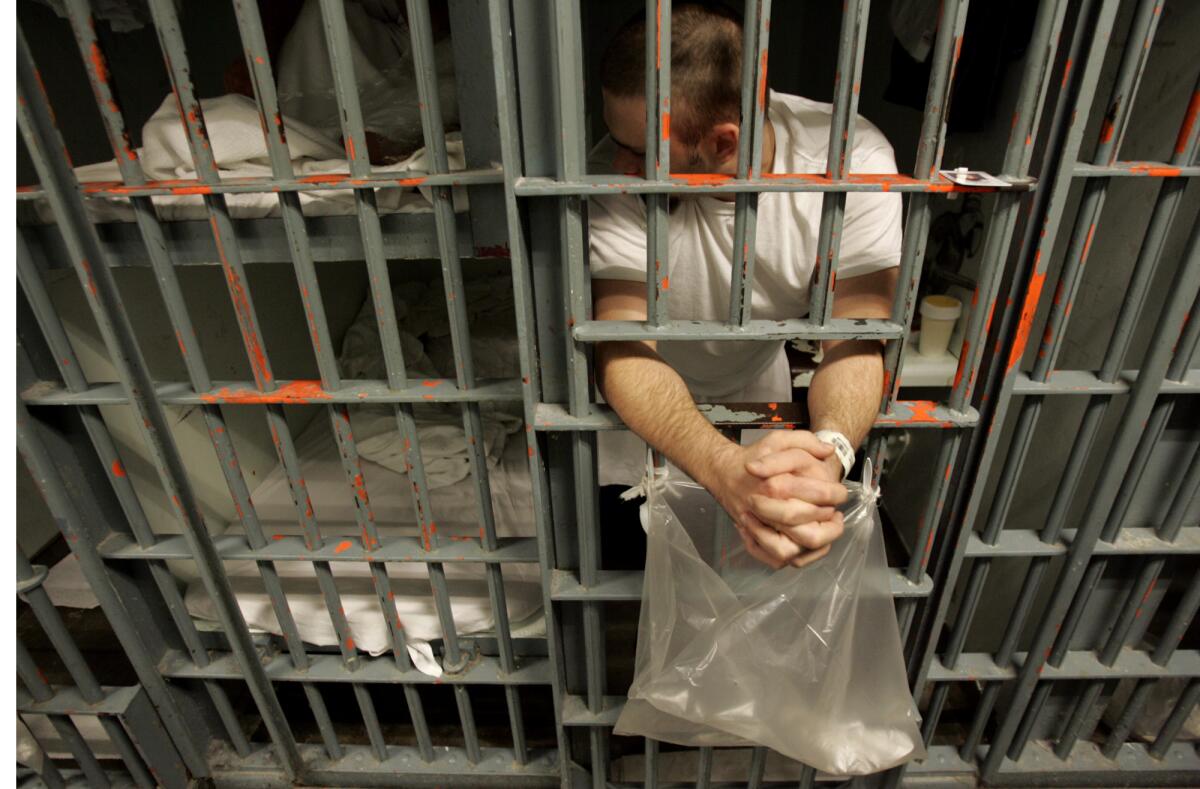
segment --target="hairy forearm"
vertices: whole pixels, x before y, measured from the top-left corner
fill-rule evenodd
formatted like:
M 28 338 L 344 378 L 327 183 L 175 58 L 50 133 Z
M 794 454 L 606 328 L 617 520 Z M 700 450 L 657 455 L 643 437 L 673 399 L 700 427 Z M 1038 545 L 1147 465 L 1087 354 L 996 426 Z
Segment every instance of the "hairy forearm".
M 609 405 L 618 413 L 630 429 L 700 484 L 711 489 L 722 463 L 726 462 L 733 443 L 719 432 L 697 409 L 685 382 L 651 347 L 639 342 L 604 342 L 597 347 L 596 368 L 599 387 Z
M 843 433 L 857 449 L 872 428 L 881 401 L 883 368 L 880 343 L 873 341 L 843 341 L 826 343 L 825 355 L 814 375 L 808 393 L 808 407 L 813 431 L 829 429 Z

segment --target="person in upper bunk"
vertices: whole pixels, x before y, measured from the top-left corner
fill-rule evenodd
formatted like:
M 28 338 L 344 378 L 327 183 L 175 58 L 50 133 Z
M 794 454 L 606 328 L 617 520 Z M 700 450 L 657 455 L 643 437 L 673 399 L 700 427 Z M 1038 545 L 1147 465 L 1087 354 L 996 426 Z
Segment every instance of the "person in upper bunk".
M 733 520 L 749 553 L 775 568 L 804 565 L 822 557 L 844 529 L 837 506 L 848 498 L 842 481 L 877 414 L 883 388 L 882 344 L 878 341 L 826 341 L 806 398 L 812 430 L 774 431 L 758 442 L 742 447 L 722 435 L 696 408 L 696 402 L 790 402 L 791 376 L 782 341 L 656 342 L 600 342 L 594 356 L 600 393 L 633 432 L 601 433 L 599 440 L 601 484 L 632 484 L 644 469 L 645 440 L 712 493 Z M 679 3 L 671 15 L 671 79 L 670 166 L 672 173 L 736 174 L 740 134 L 742 24 L 721 6 Z M 672 320 L 728 320 L 735 211 L 733 194 L 700 194 L 671 200 L 669 227 L 669 310 Z M 795 319 L 808 315 L 823 197 L 821 193 L 765 193 L 759 196 L 752 309 L 754 319 Z M 889 318 L 901 258 L 902 204 L 899 194 L 849 193 L 846 201 L 832 309 L 834 318 Z M 589 200 L 589 252 L 594 314 L 596 320 L 646 320 L 646 208 L 640 197 L 620 193 Z M 604 118 L 609 134 L 590 157 L 611 156 L 610 172 L 643 175 L 645 158 L 645 20 L 640 14 L 618 30 L 600 64 Z M 825 173 L 832 106 L 770 90 L 762 139 L 763 173 Z M 896 173 L 892 146 L 877 127 L 859 117 L 849 157 L 852 172 Z

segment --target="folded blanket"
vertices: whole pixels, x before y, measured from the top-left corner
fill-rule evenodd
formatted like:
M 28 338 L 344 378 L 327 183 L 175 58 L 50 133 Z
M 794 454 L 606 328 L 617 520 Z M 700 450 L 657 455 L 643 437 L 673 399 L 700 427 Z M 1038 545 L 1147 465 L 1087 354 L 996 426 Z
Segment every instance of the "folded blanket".
M 252 99 L 238 95 L 228 95 L 200 101 L 213 153 L 221 178 L 272 177 L 269 157 L 257 109 Z M 149 180 L 195 179 L 197 175 L 175 99 L 168 95 L 142 129 L 143 145 L 137 152 Z M 283 120 L 293 170 L 298 178 L 349 172 L 342 146 L 312 127 L 284 115 Z M 353 190 L 301 191 L 300 200 L 307 216 L 346 214 L 354 212 Z M 274 192 L 227 194 L 225 199 L 233 216 L 241 218 L 256 218 L 279 215 L 279 199 Z M 202 219 L 208 217 L 201 195 L 165 195 L 152 198 L 163 220 Z M 376 190 L 377 205 L 384 212 L 420 212 L 430 210 L 428 200 L 411 188 L 388 188 Z M 87 206 L 93 221 L 132 221 L 132 210 L 125 198 L 88 199 Z M 420 149 L 402 161 L 373 168 L 373 172 L 415 177 L 430 172 L 426 150 Z M 76 177 L 82 182 L 119 182 L 121 178 L 116 160 L 76 167 Z M 446 135 L 450 169 L 459 171 L 466 165 L 460 133 Z M 465 189 L 453 188 L 454 209 L 461 212 L 467 208 Z M 38 210 L 46 222 L 54 218 L 42 200 Z

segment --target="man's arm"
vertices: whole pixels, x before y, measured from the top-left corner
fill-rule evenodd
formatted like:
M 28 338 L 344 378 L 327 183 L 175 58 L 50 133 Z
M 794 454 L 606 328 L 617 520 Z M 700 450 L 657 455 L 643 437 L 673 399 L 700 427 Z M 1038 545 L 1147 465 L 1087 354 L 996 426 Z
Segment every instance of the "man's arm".
M 883 379 L 882 345 L 876 340 L 836 340 L 823 343 L 824 356 L 813 376 L 808 393 L 808 408 L 813 431 L 834 430 L 846 436 L 855 449 L 859 448 L 874 423 L 881 402 Z M 891 316 L 892 300 L 898 278 L 898 269 L 894 267 L 848 279 L 839 279 L 836 284 L 832 314 L 836 318 L 868 318 L 885 319 Z M 755 474 L 765 477 L 775 474 L 790 461 L 786 456 L 762 461 L 750 468 Z M 839 460 L 834 456 L 825 459 L 824 463 L 831 479 L 840 480 L 844 472 Z
M 712 493 L 740 529 L 749 551 L 761 560 L 777 567 L 789 563 L 800 565 L 819 558 L 843 527 L 834 507 L 846 499 L 845 489 L 835 482 L 792 474 L 808 464 L 817 465 L 833 455 L 832 448 L 816 439 L 807 431 L 779 431 L 748 448 L 728 440 L 699 413 L 683 379 L 657 353 L 654 342 L 602 342 L 596 350 L 597 383 L 605 398 L 631 430 L 672 460 L 676 465 Z M 647 315 L 644 283 L 614 280 L 592 281 L 595 320 L 645 320 Z M 798 449 L 771 479 L 758 479 L 746 466 L 758 457 Z M 766 499 L 788 496 L 787 511 L 768 526 L 756 512 L 775 506 Z

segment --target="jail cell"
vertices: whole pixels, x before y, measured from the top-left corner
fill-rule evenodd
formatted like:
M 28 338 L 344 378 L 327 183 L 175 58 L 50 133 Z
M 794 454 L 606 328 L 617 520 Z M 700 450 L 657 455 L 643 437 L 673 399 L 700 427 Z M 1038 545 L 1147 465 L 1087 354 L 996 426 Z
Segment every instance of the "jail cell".
M 643 573 L 615 567 L 604 548 L 598 508 L 596 433 L 625 427 L 594 394 L 589 355 L 596 342 L 634 339 L 720 341 L 863 338 L 886 340 L 884 401 L 866 452 L 882 471 L 893 593 L 930 757 L 879 777 L 890 786 L 957 777 L 1001 784 L 1195 783 L 1200 766 L 1193 742 L 1180 740 L 1197 699 L 1195 501 L 1200 475 L 1194 426 L 1197 260 L 1194 193 L 1197 93 L 1193 87 L 1166 118 L 1139 114 L 1138 87 L 1154 64 L 1161 19 L 1186 7 L 1112 0 L 1036 3 L 1006 129 L 989 152 L 1004 186 L 961 186 L 941 177 L 959 62 L 973 47 L 966 0 L 940 4 L 908 175 L 852 172 L 847 156 L 871 76 L 863 65 L 885 5 L 853 0 L 825 20 L 840 31 L 832 59 L 832 124 L 824 173 L 764 173 L 761 151 L 767 85 L 787 67 L 787 33 L 798 9 L 764 0 L 745 2 L 741 148 L 736 178 L 670 176 L 670 4 L 647 3 L 646 177 L 588 174 L 590 23 L 612 12 L 598 4 L 456 0 L 448 5 L 457 106 L 446 106 L 436 16 L 422 0 L 405 4 L 423 160 L 410 172 L 374 166 L 352 3 L 310 3 L 328 66 L 342 161 L 321 171 L 296 172 L 277 65 L 258 3 L 230 4 L 250 94 L 242 107 L 202 102 L 202 48 L 170 0 L 150 0 L 146 35 L 161 51 L 187 178 L 148 177 L 147 140 L 138 148 L 111 46 L 85 0 L 67 0 L 64 11 L 117 173 L 105 181 L 74 170 L 62 136 L 79 137 L 34 65 L 38 42 L 18 34 L 19 129 L 38 184 L 21 188 L 18 451 L 130 668 L 116 690 L 75 644 L 43 588 L 46 572 L 19 556 L 19 588 L 63 667 L 46 682 L 21 645 L 19 715 L 49 715 L 68 752 L 36 763 L 47 785 L 81 774 L 87 782 L 382 785 L 396 780 L 559 785 L 803 784 L 832 779 L 760 749 L 690 749 L 610 735 L 621 707 Z M 910 335 L 936 217 L 978 198 L 985 231 L 951 377 L 918 384 Z M 672 195 L 736 194 L 732 293 L 726 322 L 672 321 L 667 216 Z M 784 321 L 756 319 L 751 308 L 757 203 L 764 192 L 820 192 L 822 213 L 811 314 Z M 888 191 L 905 195 L 905 226 L 899 285 L 890 321 L 831 318 L 846 194 Z M 585 241 L 588 198 L 625 191 L 647 201 L 647 322 L 592 321 Z M 1089 360 L 1068 342 L 1072 328 L 1101 309 L 1082 298 L 1121 190 L 1133 186 L 1151 208 L 1127 261 L 1110 266 L 1126 280 L 1102 357 Z M 722 430 L 805 427 L 801 403 L 701 405 Z M 219 125 L 230 111 L 251 112 L 265 165 L 258 175 L 226 175 Z M 1172 125 L 1170 140 L 1133 159 L 1120 156 L 1132 125 Z M 96 715 L 115 750 L 102 759 L 68 716 Z M 1043 512 L 1024 516 L 1031 466 L 1054 479 Z M 1060 451 L 1044 447 L 1049 425 L 1074 424 Z M 1143 732 L 1150 709 L 1165 708 L 1153 733 Z M 461 150 L 444 132 L 458 114 Z

